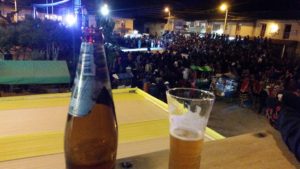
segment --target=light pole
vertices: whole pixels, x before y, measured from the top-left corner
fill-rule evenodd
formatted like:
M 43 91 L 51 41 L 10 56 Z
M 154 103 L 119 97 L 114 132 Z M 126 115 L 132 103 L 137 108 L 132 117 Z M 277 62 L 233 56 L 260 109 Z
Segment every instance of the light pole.
M 169 14 L 168 15 L 167 28 L 169 30 L 171 30 L 170 26 L 171 28 L 170 24 L 171 14 L 171 12 L 169 7 L 165 7 L 164 12 Z
M 228 5 L 225 3 L 223 3 L 220 7 L 219 9 L 224 12 L 225 11 L 224 27 L 224 32 L 225 32 L 227 28 L 227 24 L 228 12 Z
M 18 22 L 18 15 L 17 11 L 18 13 L 17 8 L 17 0 L 14 0 L 15 10 L 16 14 L 15 12 L 15 22 Z

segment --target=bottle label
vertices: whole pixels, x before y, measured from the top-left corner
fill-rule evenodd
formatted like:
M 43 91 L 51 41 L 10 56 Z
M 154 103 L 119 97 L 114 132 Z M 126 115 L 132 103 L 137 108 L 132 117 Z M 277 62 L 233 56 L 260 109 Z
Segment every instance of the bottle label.
M 83 76 L 95 76 L 95 66 L 93 58 L 93 55 L 84 53 L 83 55 L 82 53 L 82 66 Z
M 81 57 L 79 61 L 79 65 L 77 69 L 76 76 L 75 80 L 70 104 L 69 113 L 70 114 L 74 116 L 84 116 L 88 114 L 94 106 L 95 102 L 93 99 L 93 97 L 95 90 L 95 67 L 93 53 L 93 48 L 89 45 L 83 44 L 81 49 L 83 52 L 81 53 Z
M 95 103 L 92 98 L 94 90 L 93 89 L 94 83 L 94 79 L 92 78 L 87 78 L 84 80 L 80 81 L 79 82 L 77 78 L 75 83 L 77 83 L 77 84 L 74 89 L 71 99 L 69 111 L 69 115 L 70 114 L 74 116 L 84 116 L 88 114 L 91 110 Z

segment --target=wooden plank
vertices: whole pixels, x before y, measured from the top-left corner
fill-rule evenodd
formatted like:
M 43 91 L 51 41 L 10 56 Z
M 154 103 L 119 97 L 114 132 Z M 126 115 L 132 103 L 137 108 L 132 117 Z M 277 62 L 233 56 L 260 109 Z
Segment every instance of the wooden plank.
M 282 141 L 277 131 L 270 131 L 258 133 L 248 134 L 216 141 L 205 142 L 201 163 L 201 169 L 300 169 L 300 163 L 296 159 L 292 153 L 290 153 L 286 146 Z M 133 168 L 156 169 L 168 169 L 168 151 L 162 151 L 160 152 L 122 159 L 118 161 L 116 169 L 122 169 L 119 164 L 122 162 L 130 162 L 133 164 Z
M 214 143 L 207 143 L 204 148 L 203 157 L 203 168 L 213 169 L 211 168 L 234 169 L 232 168 L 241 169 L 299 169 L 299 164 L 293 155 L 289 151 L 286 146 L 282 141 L 280 137 L 277 132 L 260 132 L 262 133 L 249 134 L 230 138 L 226 139 L 220 140 Z
M 20 135 L 5 137 L 0 137 L 0 162 L 10 160 L 29 157 L 59 153 L 63 152 L 63 146 L 64 132 L 43 132 L 39 133 Z M 169 136 L 168 124 L 168 120 L 155 120 L 153 121 L 149 121 L 119 125 L 119 143 L 121 146 L 125 143 L 134 143 L 142 141 L 155 139 L 164 138 Z M 133 154 L 130 151 L 126 154 Z M 134 144 L 131 145 L 134 146 Z
M 58 153 L 60 154 L 57 154 L 42 156 L 31 158 L 27 158 L 15 160 L 10 161 L 0 162 L 0 169 L 65 169 L 65 164 L 64 157 L 63 153 Z M 169 146 L 169 138 L 167 137 L 162 137 L 164 138 L 153 139 L 141 141 L 126 143 L 120 144 L 118 148 L 117 158 L 119 159 L 124 158 L 128 158 L 128 157 L 141 155 L 147 153 L 151 153 L 164 150 L 167 150 Z
M 68 108 L 67 105 L 63 107 L 56 107 L 28 109 L 6 110 L 0 111 L 0 137 L 27 134 L 31 133 L 35 133 L 51 131 L 59 131 L 63 132 L 65 126 Z
M 10 161 L 4 162 L 0 162 L 0 169 L 65 169 L 65 164 L 64 157 L 62 153 L 59 154 L 51 155 L 23 159 Z
M 204 150 L 202 154 L 201 169 L 277 169 L 299 169 L 300 167 L 299 163 L 295 158 L 288 150 L 277 134 L 272 132 L 264 132 L 261 134 L 249 134 L 225 139 L 216 141 L 205 142 Z M 120 159 L 127 156 L 119 156 L 119 159 L 116 165 L 116 169 L 121 169 L 120 162 L 128 161 L 133 163 L 133 168 L 154 169 L 168 169 L 168 150 L 158 151 L 162 148 L 156 146 L 167 143 L 167 144 L 163 146 L 168 146 L 167 139 L 166 138 L 161 140 L 149 140 L 152 147 L 149 147 L 149 143 L 136 144 L 137 148 L 132 150 L 135 146 L 125 145 L 119 147 L 119 150 L 136 152 L 135 154 L 140 154 L 142 149 L 150 149 L 158 152 Z M 54 169 L 65 169 L 63 154 L 57 154 L 55 155 L 51 155 L 33 158 L 9 161 L 0 163 L 0 169 Z M 131 148 L 126 150 L 126 146 Z

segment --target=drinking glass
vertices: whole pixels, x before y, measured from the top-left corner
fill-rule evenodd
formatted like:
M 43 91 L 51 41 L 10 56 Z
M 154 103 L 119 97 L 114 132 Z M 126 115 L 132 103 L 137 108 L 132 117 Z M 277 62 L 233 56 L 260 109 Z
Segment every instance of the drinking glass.
M 169 165 L 169 169 L 200 169 L 201 152 L 203 147 L 204 135 L 208 120 L 214 103 L 215 97 L 213 93 L 207 91 L 189 88 L 174 88 L 167 91 L 167 97 L 169 113 L 170 129 L 169 128 L 170 136 L 170 144 Z

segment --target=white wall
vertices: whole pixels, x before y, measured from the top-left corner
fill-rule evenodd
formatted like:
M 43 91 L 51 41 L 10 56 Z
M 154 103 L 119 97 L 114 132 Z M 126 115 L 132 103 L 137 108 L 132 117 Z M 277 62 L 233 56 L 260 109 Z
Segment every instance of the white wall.
M 240 28 L 239 35 L 242 36 L 252 36 L 254 35 L 255 25 L 254 23 L 241 23 Z
M 218 30 L 219 32 L 219 30 L 224 28 L 224 26 L 223 22 L 209 22 L 209 26 L 208 26 L 211 31 L 212 32 L 207 32 L 210 33 L 217 33 Z
M 232 36 L 240 35 L 243 36 L 253 36 L 255 27 L 254 28 L 255 24 L 252 22 L 232 22 L 232 21 L 227 23 L 227 28 L 225 32 L 224 33 L 229 35 Z M 216 29 L 223 29 L 224 31 L 224 22 L 217 21 L 219 22 L 210 22 L 208 25 L 208 27 L 210 27 L 212 32 L 206 32 L 209 33 L 214 33 L 218 30 Z M 241 25 L 240 26 L 240 29 L 241 30 L 237 31 L 238 26 L 237 24 Z M 220 27 L 218 26 L 219 24 L 220 26 Z
M 236 27 L 237 29 L 236 23 L 228 23 L 227 26 L 227 31 L 226 29 L 225 33 L 231 36 L 235 36 L 236 34 Z
M 205 33 L 207 31 L 205 31 L 207 27 L 207 21 L 205 20 L 196 20 L 198 21 L 186 22 L 186 24 L 188 27 L 188 31 L 191 32 L 201 33 Z M 202 31 L 201 29 L 202 27 Z
M 261 31 L 262 27 L 262 23 L 267 25 L 265 35 L 265 37 L 267 37 L 275 39 L 283 39 L 284 29 L 285 29 L 285 25 L 288 24 L 292 25 L 289 39 L 286 40 L 291 40 L 300 41 L 300 20 L 258 20 L 255 22 L 240 22 L 242 21 L 236 22 L 232 21 L 228 22 L 227 29 L 225 33 L 230 35 L 231 36 L 239 35 L 243 36 L 247 36 L 249 35 L 251 37 L 256 36 L 260 36 Z M 211 33 L 216 30 L 216 25 L 221 25 L 220 28 L 224 30 L 224 22 L 220 21 L 213 21 L 208 23 L 206 20 L 197 20 L 199 21 L 187 22 L 186 22 L 188 26 L 190 24 L 195 26 L 193 26 L 189 27 L 188 31 L 195 32 L 200 32 L 200 25 L 204 23 L 205 25 L 206 33 Z M 277 24 L 279 29 L 278 28 L 278 32 L 274 33 L 271 32 L 271 25 L 273 24 Z M 151 32 L 156 32 L 151 30 L 158 30 L 158 28 L 155 28 L 151 27 L 150 31 Z M 240 29 L 241 30 L 237 31 L 238 25 L 236 24 L 239 24 Z M 198 24 L 194 23 L 198 22 Z

